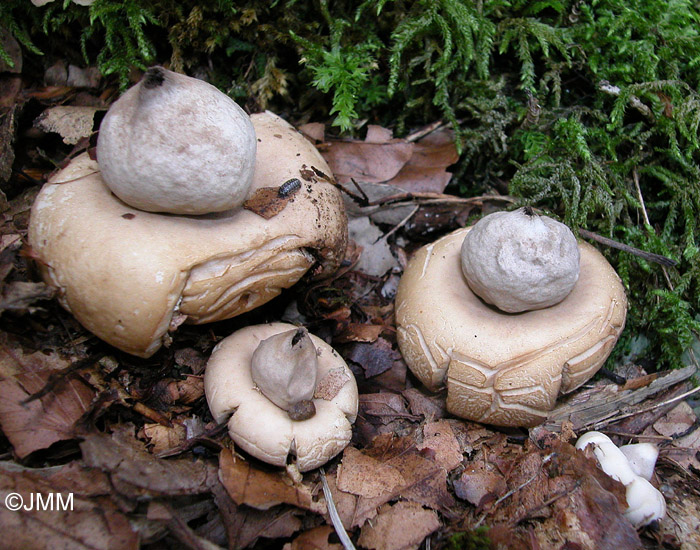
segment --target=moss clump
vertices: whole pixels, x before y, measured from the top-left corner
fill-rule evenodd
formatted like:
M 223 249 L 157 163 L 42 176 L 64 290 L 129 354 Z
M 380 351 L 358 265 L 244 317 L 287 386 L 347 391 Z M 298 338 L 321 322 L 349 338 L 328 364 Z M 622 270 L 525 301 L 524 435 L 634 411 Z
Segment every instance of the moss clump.
M 449 537 L 444 547 L 445 550 L 489 550 L 491 546 L 487 527 L 479 527 L 472 531 L 456 533 Z

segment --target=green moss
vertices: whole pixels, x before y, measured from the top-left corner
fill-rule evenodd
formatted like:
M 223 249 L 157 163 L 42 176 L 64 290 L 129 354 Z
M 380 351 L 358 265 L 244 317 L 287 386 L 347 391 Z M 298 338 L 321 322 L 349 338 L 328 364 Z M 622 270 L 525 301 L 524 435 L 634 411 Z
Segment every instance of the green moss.
M 444 546 L 445 550 L 488 550 L 491 548 L 490 541 L 488 537 L 488 527 L 480 527 L 472 531 L 456 533 L 450 536 Z

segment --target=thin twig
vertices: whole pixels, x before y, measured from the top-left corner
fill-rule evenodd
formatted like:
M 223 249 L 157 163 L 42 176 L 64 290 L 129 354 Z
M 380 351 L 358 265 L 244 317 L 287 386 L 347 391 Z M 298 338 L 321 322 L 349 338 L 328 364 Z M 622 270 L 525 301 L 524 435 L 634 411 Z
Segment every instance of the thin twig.
M 30 395 L 20 403 L 25 405 L 43 397 L 54 390 L 60 382 L 69 376 L 87 367 L 90 367 L 100 360 L 104 354 L 96 354 L 85 358 L 76 360 L 65 368 L 59 371 L 52 372 L 49 376 L 43 387 L 38 391 Z
M 648 228 L 652 227 L 650 222 L 646 208 L 639 181 L 639 177 L 635 166 L 632 173 L 636 192 L 640 203 L 645 224 Z M 668 273 L 662 264 L 662 271 L 668 287 L 672 291 L 674 290 L 672 282 Z
M 619 432 L 610 430 L 612 431 L 608 431 L 608 434 L 616 436 L 633 438 L 638 440 L 647 439 L 654 439 L 666 441 L 673 441 L 674 438 L 670 436 L 659 435 L 645 434 L 637 434 L 626 432 Z
M 349 190 L 343 184 L 336 182 L 335 185 L 339 190 L 347 195 L 361 207 L 372 207 L 405 206 L 405 203 L 410 203 L 423 205 L 458 204 L 470 204 L 479 205 L 486 201 L 514 203 L 516 199 L 507 195 L 484 195 L 473 197 L 464 198 L 442 193 L 416 192 L 409 192 L 399 193 L 374 200 L 370 200 L 358 182 L 351 178 L 351 182 L 361 195 Z
M 75 182 L 87 177 L 91 176 L 95 174 L 99 174 L 101 172 L 98 170 L 94 170 L 76 177 L 65 180 L 57 181 L 52 181 L 53 184 L 65 184 Z
M 402 227 L 417 213 L 420 208 L 420 205 L 415 205 L 411 212 L 403 219 L 384 235 L 378 238 L 376 242 L 383 240 L 387 241 L 389 237 L 397 231 Z
M 406 137 L 405 140 L 408 142 L 413 142 L 417 141 L 421 139 L 427 135 L 449 124 L 445 124 L 442 120 L 438 120 L 414 132 Z
M 630 95 L 629 102 L 632 107 L 636 109 L 647 118 L 654 123 L 655 118 L 651 109 L 645 104 L 635 95 Z M 599 89 L 604 92 L 616 97 L 620 96 L 621 90 L 619 87 L 611 84 L 608 81 L 604 80 L 599 83 Z
M 492 508 L 496 508 L 499 504 L 517 492 L 521 490 L 530 484 L 542 474 L 542 471 L 537 471 L 534 475 L 517 487 L 509 491 L 500 497 L 493 503 Z M 475 525 L 475 527 L 479 527 L 482 524 L 486 517 L 487 513 L 485 511 L 481 516 Z M 551 453 L 544 457 L 542 462 L 542 466 L 551 460 L 555 453 Z
M 331 522 L 345 550 L 356 550 L 345 529 L 339 516 L 333 500 L 332 494 L 328 485 L 323 467 L 322 467 L 320 471 L 324 496 L 326 500 L 328 510 Z
M 636 189 L 638 199 L 639 199 L 645 224 L 651 228 L 651 225 L 646 208 L 639 181 L 639 177 L 635 166 L 632 171 L 633 179 L 635 186 L 635 191 Z
M 689 391 L 665 401 L 639 410 L 609 418 L 605 420 L 592 425 L 591 429 L 596 430 L 602 427 L 617 421 L 640 414 L 652 411 L 656 409 L 684 399 L 687 397 L 700 391 L 700 386 Z M 583 428 L 588 430 L 588 427 Z
M 567 496 L 572 492 L 580 487 L 581 482 L 577 480 L 573 489 L 565 489 L 556 493 L 556 494 L 539 505 L 529 510 L 522 516 L 512 521 L 510 525 L 515 526 L 521 522 L 533 516 L 537 512 L 543 509 L 552 504 L 561 498 Z
M 661 255 L 645 251 L 597 234 L 579 227 L 579 233 L 582 237 L 590 239 L 606 246 L 627 252 L 643 258 L 649 261 L 665 266 L 674 266 L 678 263 L 676 261 Z

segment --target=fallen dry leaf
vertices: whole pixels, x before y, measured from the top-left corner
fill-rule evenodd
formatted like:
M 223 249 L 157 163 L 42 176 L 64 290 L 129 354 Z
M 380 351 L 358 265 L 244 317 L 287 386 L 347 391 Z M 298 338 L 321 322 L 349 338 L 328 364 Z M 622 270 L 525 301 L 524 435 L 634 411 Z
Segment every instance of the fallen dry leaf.
M 301 125 L 296 129 L 300 132 L 308 139 L 313 142 L 321 142 L 325 140 L 325 124 L 318 122 L 312 122 Z
M 151 452 L 155 455 L 179 446 L 186 440 L 186 427 L 181 423 L 176 423 L 171 427 L 165 426 L 155 423 L 143 425 L 143 433 L 151 447 Z
M 343 525 L 346 530 L 351 530 L 353 527 L 353 521 L 355 517 L 355 512 L 357 504 L 357 496 L 347 492 L 341 491 L 337 486 L 337 470 L 328 472 L 326 477 L 327 483 L 331 493 L 334 504 Z M 331 523 L 330 515 L 324 511 L 324 517 L 327 523 Z
M 445 169 L 458 161 L 459 157 L 454 143 L 454 135 L 451 130 L 445 129 L 432 132 L 416 142 L 392 138 L 391 130 L 375 126 L 370 126 L 364 141 L 356 140 L 330 141 L 318 146 L 340 184 L 347 184 L 352 182 L 389 184 L 400 191 L 416 193 L 421 192 L 442 193 L 451 179 L 451 174 Z
M 151 388 L 149 392 L 153 407 L 165 411 L 172 410 L 174 405 L 184 405 L 191 404 L 204 396 L 204 381 L 202 376 L 187 376 L 182 379 L 176 379 L 168 378 L 160 380 Z
M 338 343 L 358 342 L 371 343 L 375 342 L 383 331 L 387 328 L 385 325 L 381 325 L 354 323 L 350 323 L 342 329 L 344 330 L 333 340 Z
M 303 484 L 295 484 L 286 473 L 273 473 L 257 469 L 248 462 L 239 457 L 235 457 L 229 449 L 223 449 L 219 456 L 219 478 L 233 500 L 238 505 L 244 504 L 260 510 L 266 510 L 283 503 L 288 504 L 316 512 L 322 512 L 325 508 L 325 503 L 315 500 L 310 488 Z
M 677 437 L 682 434 L 686 434 L 690 428 L 692 428 L 698 420 L 697 416 L 693 410 L 687 402 L 683 401 L 676 406 L 662 418 L 656 421 L 653 425 L 654 430 L 659 434 L 670 437 Z
M 365 139 L 365 143 L 383 143 L 390 142 L 393 138 L 393 130 L 377 125 L 368 125 Z
M 371 416 L 377 419 L 383 424 L 387 424 L 397 419 L 403 419 L 418 420 L 418 418 L 410 414 L 407 409 L 404 401 L 400 394 L 388 392 L 383 393 L 365 394 L 359 395 L 359 407 L 360 413 L 364 416 Z
M 678 438 L 674 440 L 671 446 L 664 447 L 663 452 L 665 457 L 667 457 L 683 468 L 688 472 L 696 472 L 700 471 L 700 427 L 682 437 Z
M 391 369 L 395 362 L 402 359 L 400 352 L 394 349 L 391 343 L 384 338 L 379 337 L 373 343 L 355 342 L 347 347 L 344 356 L 347 361 L 351 361 L 359 366 L 364 370 L 366 379 Z
M 398 267 L 398 263 L 392 253 L 391 248 L 387 240 L 382 238 L 384 234 L 380 229 L 373 224 L 368 216 L 361 216 L 349 218 L 348 228 L 349 236 L 362 250 L 359 260 L 353 269 L 375 277 L 381 277 L 390 270 Z
M 108 550 L 136 550 L 139 546 L 139 537 L 132 527 L 128 518 L 108 497 L 111 491 L 109 481 L 99 472 L 73 462 L 63 467 L 33 470 L 6 463 L 0 463 L 0 495 L 16 493 L 22 496 L 24 506 L 33 509 L 12 511 L 5 506 L 0 506 L 0 523 L 3 527 L 1 547 L 6 548 L 21 548 L 26 550 L 52 548 L 60 549 L 93 550 L 98 548 Z M 36 496 L 41 495 L 46 503 L 52 495 L 51 509 L 43 510 Z
M 138 499 L 146 497 L 190 495 L 204 494 L 210 492 L 213 485 L 217 483 L 217 473 L 216 466 L 203 460 L 179 459 L 158 459 L 146 450 L 144 444 L 134 436 L 134 427 L 127 424 L 121 424 L 112 434 L 96 433 L 86 435 L 80 446 L 85 464 L 98 469 L 109 475 L 113 487 L 122 495 L 129 498 Z
M 449 130 L 440 130 L 432 133 L 418 141 L 409 161 L 390 183 L 408 192 L 417 193 L 423 192 L 442 193 L 450 181 L 452 174 L 447 172 L 446 168 L 456 163 L 459 157 L 454 142 L 454 133 Z
M 664 548 L 679 548 L 683 550 L 695 550 L 700 547 L 700 496 L 682 489 L 682 493 L 678 494 L 673 498 L 667 499 L 667 516 L 660 521 L 659 529 L 660 533 L 680 543 L 674 546 L 670 544 L 664 544 Z
M 325 525 L 308 530 L 302 533 L 291 542 L 284 545 L 283 550 L 342 550 L 343 546 L 338 543 L 333 543 L 329 542 L 329 538 L 335 534 L 334 530 L 331 526 Z
M 175 351 L 174 355 L 174 359 L 177 365 L 184 367 L 188 367 L 194 375 L 203 374 L 208 359 L 200 352 L 193 348 L 189 347 L 187 348 L 182 348 Z
M 41 282 L 14 281 L 3 286 L 0 295 L 0 315 L 4 311 L 12 311 L 19 314 L 30 312 L 36 307 L 34 305 L 36 301 L 52 299 L 56 293 L 56 288 Z
M 59 105 L 45 110 L 34 122 L 35 127 L 47 132 L 53 132 L 58 133 L 66 144 L 75 145 L 82 139 L 91 136 L 93 131 L 94 119 L 95 114 L 99 109 L 95 107 Z
M 292 178 L 278 187 L 266 187 L 257 189 L 250 198 L 244 202 L 243 207 L 266 219 L 270 219 L 280 213 L 286 206 L 301 187 L 301 181 L 296 178 Z
M 354 460 L 358 460 L 360 453 L 382 465 L 383 468 L 390 467 L 401 475 L 403 482 L 396 485 L 390 490 L 385 491 L 374 497 L 357 496 L 350 523 L 352 527 L 363 525 L 366 520 L 375 517 L 379 507 L 400 497 L 441 512 L 448 517 L 452 516 L 451 508 L 455 505 L 455 501 L 447 489 L 447 471 L 431 459 L 423 457 L 416 448 L 414 437 L 396 437 L 392 434 L 383 434 L 376 437 L 370 446 L 362 451 L 351 451 Z M 372 491 L 371 483 L 368 490 L 362 481 L 360 487 L 351 489 L 356 493 L 360 491 Z M 349 480 L 343 480 L 343 486 L 348 488 Z M 353 494 L 336 487 L 347 495 Z M 389 484 L 383 485 L 388 488 Z
M 412 414 L 422 416 L 427 420 L 438 420 L 446 415 L 445 396 L 431 396 L 427 395 L 422 391 L 416 388 L 408 388 L 401 393 L 407 400 L 409 404 L 409 409 Z
M 60 358 L 55 353 L 45 354 L 38 351 L 26 357 L 20 348 L 12 348 L 5 346 L 0 349 L 0 372 L 5 377 L 0 380 L 0 427 L 12 445 L 17 456 L 22 458 L 37 450 L 47 448 L 58 441 L 73 439 L 75 426 L 89 408 L 95 393 L 82 379 L 68 376 L 58 380 L 50 392 L 36 400 L 25 402 L 30 396 L 43 390 L 53 374 L 69 366 L 70 362 Z
M 398 139 L 382 143 L 368 143 L 356 140 L 326 142 L 318 147 L 338 182 L 344 184 L 350 183 L 353 179 L 360 182 L 379 183 L 387 182 L 396 176 L 412 156 L 415 144 Z
M 427 510 L 413 502 L 400 501 L 394 505 L 387 505 L 382 508 L 376 518 L 370 523 L 365 524 L 362 528 L 358 543 L 362 547 L 374 550 L 411 550 L 419 548 L 424 539 L 440 527 L 440 522 L 436 513 L 431 510 Z
M 505 479 L 502 474 L 496 471 L 494 466 L 485 463 L 481 461 L 476 460 L 469 463 L 459 478 L 453 482 L 455 493 L 458 498 L 465 500 L 478 507 L 482 507 L 489 501 L 494 502 L 500 495 L 504 495 L 507 491 L 507 487 Z
M 377 460 L 352 447 L 348 447 L 344 450 L 342 461 L 338 468 L 337 477 L 337 488 L 343 491 L 367 498 L 375 498 L 384 495 L 391 495 L 395 488 L 405 485 L 405 480 L 399 471 L 390 465 Z
M 537 448 L 531 442 L 527 443 L 520 454 L 512 458 L 509 466 L 499 464 L 499 470 L 509 472 L 505 475 L 509 491 L 508 497 L 490 506 L 485 518 L 488 525 L 502 525 L 513 531 L 536 519 L 533 535 L 542 543 L 549 539 L 548 547 L 559 548 L 568 541 L 574 542 L 585 550 L 630 550 L 639 548 L 641 543 L 635 529 L 624 517 L 622 513 L 626 505 L 624 486 L 607 475 L 599 468 L 591 452 L 577 451 L 572 445 L 552 437 L 542 441 L 543 448 Z
M 427 423 L 423 428 L 423 442 L 417 446 L 418 450 L 425 456 L 426 452 L 430 452 L 432 457 L 436 463 L 445 468 L 448 472 L 461 465 L 463 457 L 460 445 L 455 435 L 449 422 L 444 420 L 440 421 Z
M 301 511 L 291 506 L 280 506 L 264 511 L 258 510 L 245 506 L 237 506 L 221 483 L 213 487 L 214 499 L 227 535 L 228 548 L 233 549 L 246 548 L 254 545 L 258 538 L 274 539 L 279 538 L 288 538 L 302 528 Z

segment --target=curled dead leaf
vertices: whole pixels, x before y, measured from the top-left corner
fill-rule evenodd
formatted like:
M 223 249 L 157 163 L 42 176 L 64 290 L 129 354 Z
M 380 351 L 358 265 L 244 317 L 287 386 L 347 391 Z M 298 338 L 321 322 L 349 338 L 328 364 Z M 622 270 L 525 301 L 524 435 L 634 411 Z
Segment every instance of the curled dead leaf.
M 266 187 L 257 189 L 249 199 L 244 202 L 243 207 L 266 219 L 270 219 L 278 214 L 285 208 L 287 204 L 298 191 L 301 186 L 301 181 L 295 177 L 277 187 Z
M 239 505 L 243 504 L 261 510 L 266 510 L 283 503 L 289 504 L 319 513 L 325 509 L 325 503 L 314 500 L 311 489 L 302 483 L 295 483 L 284 473 L 273 473 L 257 469 L 247 461 L 233 455 L 229 449 L 223 449 L 219 456 L 219 479 L 235 503 Z
M 59 105 L 45 110 L 34 122 L 35 127 L 47 132 L 53 132 L 58 133 L 66 144 L 75 145 L 82 139 L 90 136 L 93 130 L 95 113 L 100 109 L 88 106 L 75 106 Z
M 0 506 L 0 523 L 3 527 L 1 547 L 6 548 L 21 548 L 27 550 L 51 548 L 70 548 L 76 550 L 91 550 L 97 548 L 109 550 L 136 550 L 139 546 L 139 537 L 132 527 L 128 518 L 108 496 L 111 492 L 109 480 L 99 472 L 74 462 L 58 468 L 33 469 L 23 468 L 14 464 L 0 463 L 0 494 L 8 495 L 13 492 L 21 496 L 22 508 L 13 511 L 4 506 Z M 38 502 L 39 494 L 47 505 L 47 510 Z
M 57 354 L 45 354 L 38 352 L 25 356 L 20 348 L 3 347 L 0 353 L 0 371 L 5 377 L 0 380 L 0 427 L 12 445 L 17 456 L 23 458 L 37 450 L 44 449 L 57 442 L 74 438 L 76 425 L 88 409 L 95 395 L 94 391 L 82 379 L 68 376 L 57 381 L 51 391 L 37 399 L 28 402 L 29 397 L 42 391 L 49 382 L 53 374 L 69 367 L 70 361 L 59 358 Z

